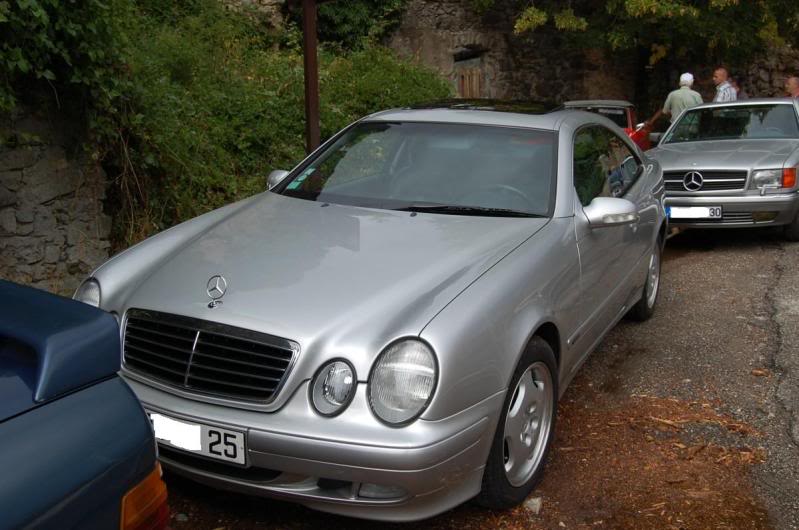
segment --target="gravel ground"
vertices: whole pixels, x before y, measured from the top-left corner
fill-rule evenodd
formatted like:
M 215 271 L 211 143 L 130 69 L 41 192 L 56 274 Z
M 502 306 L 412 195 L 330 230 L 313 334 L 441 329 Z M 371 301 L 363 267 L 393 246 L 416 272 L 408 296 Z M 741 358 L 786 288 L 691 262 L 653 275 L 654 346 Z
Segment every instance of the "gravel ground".
M 591 357 L 564 396 L 553 454 L 546 478 L 525 507 L 501 513 L 490 513 L 467 504 L 432 520 L 397 528 L 758 528 L 799 529 L 799 289 L 799 244 L 782 243 L 779 232 L 767 230 L 687 231 L 668 240 L 657 315 L 644 324 L 622 322 Z M 321 514 L 293 504 L 223 493 L 168 475 L 173 528 L 375 528 L 375 524 Z

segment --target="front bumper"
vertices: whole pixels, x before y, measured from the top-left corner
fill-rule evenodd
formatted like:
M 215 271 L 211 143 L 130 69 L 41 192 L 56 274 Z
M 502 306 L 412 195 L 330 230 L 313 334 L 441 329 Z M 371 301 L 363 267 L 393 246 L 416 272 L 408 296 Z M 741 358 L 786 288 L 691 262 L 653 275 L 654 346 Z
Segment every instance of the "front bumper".
M 451 417 L 437 421 L 419 420 L 404 428 L 393 428 L 382 424 L 372 416 L 365 399 L 365 384 L 360 384 L 352 403 L 345 412 L 335 418 L 324 418 L 316 414 L 308 402 L 308 382 L 304 383 L 281 410 L 273 413 L 257 412 L 204 403 L 180 397 L 131 379 L 127 379 L 146 409 L 181 419 L 246 432 L 247 465 L 240 466 L 214 461 L 170 447 L 161 447 L 160 459 L 167 468 L 200 482 L 223 489 L 294 501 L 319 510 L 348 516 L 387 521 L 412 521 L 434 516 L 468 500 L 480 491 L 483 471 L 504 397 L 503 391 Z
M 722 206 L 722 219 L 679 219 L 669 218 L 669 226 L 713 228 L 726 227 L 749 227 L 776 226 L 789 224 L 796 216 L 799 211 L 799 192 L 786 193 L 769 195 L 738 195 L 734 196 L 712 195 L 693 196 L 689 195 L 667 195 L 665 199 L 665 207 L 682 206 Z

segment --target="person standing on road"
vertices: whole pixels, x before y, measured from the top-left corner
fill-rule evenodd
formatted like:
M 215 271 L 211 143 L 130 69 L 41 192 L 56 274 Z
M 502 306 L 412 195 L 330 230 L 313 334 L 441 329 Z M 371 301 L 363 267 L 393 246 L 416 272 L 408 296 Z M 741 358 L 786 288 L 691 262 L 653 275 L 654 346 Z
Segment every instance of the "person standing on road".
M 713 77 L 713 81 L 716 86 L 716 94 L 712 102 L 729 102 L 737 100 L 737 94 L 735 90 L 729 82 L 729 71 L 724 67 L 718 67 L 714 72 Z
M 739 100 L 749 99 L 749 95 L 742 87 L 740 82 L 740 77 L 736 76 L 730 76 L 729 81 L 736 93 L 736 99 Z
M 668 116 L 670 122 L 674 122 L 684 110 L 703 103 L 702 96 L 691 88 L 694 82 L 694 76 L 690 73 L 683 73 L 680 77 L 679 82 L 680 88 L 669 93 L 662 109 L 658 110 L 656 114 L 646 122 L 647 126 L 651 128 L 655 121 L 662 115 Z
M 799 77 L 795 76 L 790 76 L 792 77 L 788 77 L 785 83 L 785 87 L 786 95 L 789 97 L 799 98 Z

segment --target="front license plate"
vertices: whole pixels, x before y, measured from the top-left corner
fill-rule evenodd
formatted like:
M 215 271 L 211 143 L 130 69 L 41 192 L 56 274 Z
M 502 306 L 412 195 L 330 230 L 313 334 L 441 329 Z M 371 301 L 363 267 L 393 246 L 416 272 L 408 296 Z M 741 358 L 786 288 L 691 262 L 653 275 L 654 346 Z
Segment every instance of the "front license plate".
M 147 411 L 151 421 L 156 439 L 160 443 L 211 458 L 245 465 L 246 450 L 244 433 L 203 424 L 199 424 L 175 419 L 161 414 Z
M 722 206 L 694 207 L 681 207 L 673 206 L 671 207 L 667 207 L 667 217 L 674 219 L 718 219 L 722 218 Z

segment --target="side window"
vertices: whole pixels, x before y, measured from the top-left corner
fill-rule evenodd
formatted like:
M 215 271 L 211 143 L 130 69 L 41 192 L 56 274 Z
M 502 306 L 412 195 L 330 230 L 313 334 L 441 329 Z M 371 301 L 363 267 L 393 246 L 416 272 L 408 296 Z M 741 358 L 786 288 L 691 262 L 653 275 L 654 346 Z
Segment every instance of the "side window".
M 608 145 L 610 149 L 609 185 L 612 197 L 621 197 L 630 189 L 640 174 L 640 165 L 633 153 L 624 142 L 624 141 L 615 134 L 610 131 L 603 129 L 603 133 L 608 137 Z
M 574 182 L 577 193 L 582 205 L 586 206 L 596 197 L 612 197 L 609 186 L 608 173 L 610 165 L 608 138 L 599 127 L 588 127 L 581 130 L 576 134 L 574 142 L 574 158 L 573 162 Z
M 602 127 L 595 126 L 582 129 L 574 138 L 574 184 L 582 205 L 586 206 L 596 197 L 620 197 L 626 193 L 640 174 L 640 165 L 632 152 L 616 134 Z

